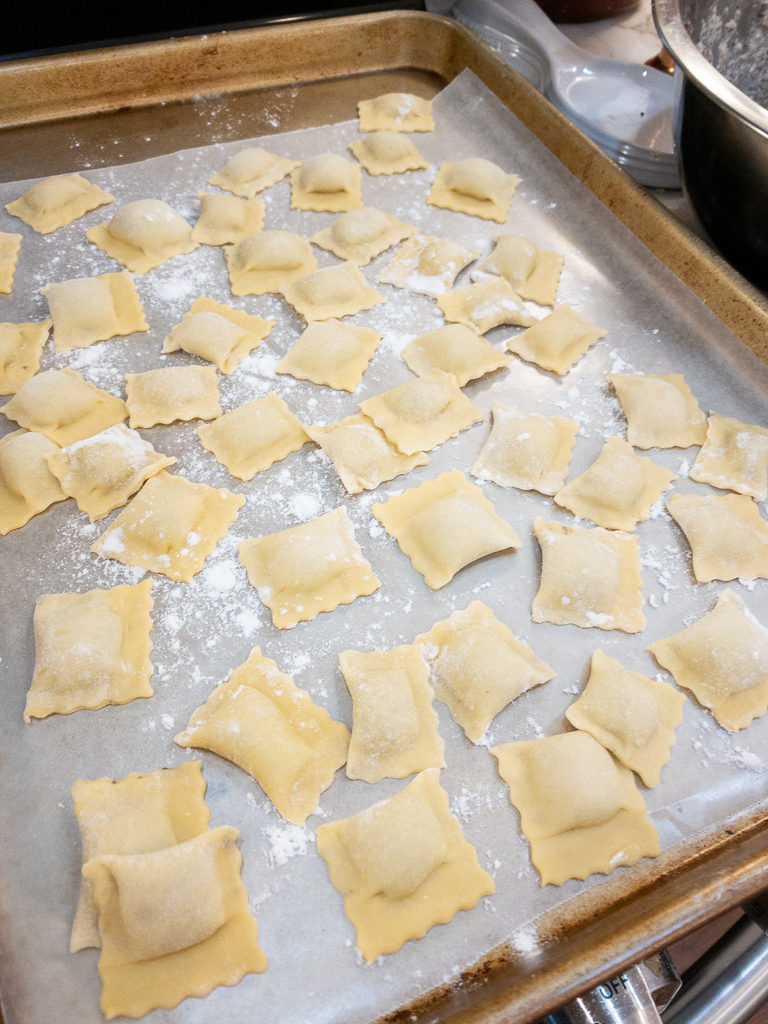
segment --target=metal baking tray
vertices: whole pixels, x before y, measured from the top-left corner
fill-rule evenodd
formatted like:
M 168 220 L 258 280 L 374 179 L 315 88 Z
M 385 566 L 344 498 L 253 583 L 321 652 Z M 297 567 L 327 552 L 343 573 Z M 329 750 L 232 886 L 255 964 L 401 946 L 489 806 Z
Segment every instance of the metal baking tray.
M 763 361 L 768 361 L 768 308 L 761 296 L 684 229 L 519 77 L 460 25 L 437 16 L 413 12 L 356 16 L 0 64 L 0 181 L 10 181 L 68 171 L 112 166 L 189 148 L 352 120 L 359 99 L 395 90 L 435 93 L 469 67 L 540 141 Z M 475 964 L 383 1018 L 387 1020 L 529 1022 L 765 888 L 768 883 L 768 825 L 764 808 L 739 816 L 651 862 L 642 862 L 628 875 L 614 875 L 537 919 L 535 952 L 523 942 L 505 942 Z M 11 1009 L 15 984 L 4 968 L 10 959 L 0 951 L 0 975 Z

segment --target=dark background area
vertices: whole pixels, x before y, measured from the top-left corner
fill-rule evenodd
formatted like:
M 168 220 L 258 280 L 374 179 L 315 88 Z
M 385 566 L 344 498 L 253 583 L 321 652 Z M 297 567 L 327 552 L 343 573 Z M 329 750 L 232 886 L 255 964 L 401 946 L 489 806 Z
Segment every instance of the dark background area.
M 288 0 L 267 0 L 263 2 L 237 2 L 233 0 L 172 5 L 157 4 L 153 10 L 144 3 L 109 4 L 103 0 L 88 4 L 72 1 L 50 6 L 43 14 L 38 6 L 31 3 L 9 5 L 0 39 L 0 61 L 70 50 L 174 36 L 250 27 L 261 23 L 390 9 L 411 8 L 424 9 L 423 0 Z M 56 6 L 60 14 L 53 13 Z

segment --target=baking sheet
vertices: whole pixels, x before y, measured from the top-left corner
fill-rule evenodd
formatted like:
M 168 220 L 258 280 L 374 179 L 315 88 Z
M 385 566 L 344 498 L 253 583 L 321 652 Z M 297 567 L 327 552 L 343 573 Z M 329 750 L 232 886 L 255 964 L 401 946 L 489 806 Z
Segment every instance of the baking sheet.
M 481 599 L 558 672 L 555 680 L 523 696 L 495 719 L 486 741 L 496 743 L 562 731 L 564 710 L 584 684 L 589 656 L 598 645 L 635 670 L 657 673 L 646 644 L 676 632 L 708 610 L 725 585 L 693 583 L 685 543 L 661 506 L 639 527 L 648 625 L 640 636 L 531 623 L 529 608 L 538 583 L 539 555 L 530 527 L 534 516 L 573 521 L 546 498 L 483 485 L 486 494 L 524 540 L 518 553 L 498 555 L 465 569 L 444 589 L 433 594 L 369 513 L 371 504 L 455 466 L 468 470 L 489 431 L 487 419 L 433 452 L 429 465 L 359 497 L 347 497 L 325 458 L 309 445 L 246 484 L 235 481 L 197 442 L 194 423 L 143 431 L 158 450 L 178 456 L 177 473 L 245 493 L 247 505 L 200 575 L 188 585 L 155 578 L 153 699 L 24 725 L 20 719 L 33 664 L 32 613 L 38 595 L 138 580 L 138 572 L 96 559 L 87 550 L 116 514 L 91 526 L 69 501 L 54 507 L 0 542 L 0 570 L 13 595 L 0 612 L 6 707 L 1 775 L 4 847 L 0 872 L 0 943 L 4 950 L 0 983 L 7 1022 L 99 1021 L 95 952 L 66 953 L 78 885 L 80 842 L 68 792 L 74 779 L 125 775 L 201 756 L 213 823 L 239 827 L 245 878 L 270 964 L 269 972 L 149 1017 L 156 1021 L 198 1022 L 224 1012 L 233 1020 L 250 1019 L 257 1004 L 261 1021 L 371 1021 L 448 981 L 508 937 L 521 955 L 536 956 L 536 916 L 602 882 L 600 877 L 541 890 L 491 754 L 470 744 L 438 703 L 447 767 L 441 777 L 466 833 L 496 880 L 497 894 L 372 967 L 365 967 L 354 949 L 354 934 L 314 846 L 313 825 L 348 815 L 401 789 L 404 782 L 354 783 L 339 775 L 305 830 L 286 825 L 247 775 L 210 754 L 181 751 L 170 740 L 192 711 L 258 645 L 333 715 L 351 724 L 351 707 L 338 667 L 339 650 L 386 648 L 405 642 L 473 599 Z M 485 250 L 501 230 L 520 232 L 567 256 L 559 294 L 609 334 L 562 380 L 521 362 L 464 389 L 488 413 L 493 401 L 577 417 L 582 423 L 570 475 L 590 464 L 608 433 L 624 433 L 623 419 L 602 375 L 613 370 L 682 371 L 703 408 L 765 424 L 766 368 L 591 196 L 472 74 L 466 71 L 436 98 L 437 133 L 413 137 L 433 165 L 430 171 L 364 180 L 364 200 L 424 229 Z M 397 355 L 409 338 L 443 323 L 433 300 L 381 285 L 389 303 L 354 318 L 386 335 L 354 397 L 274 374 L 274 365 L 301 332 L 304 323 L 275 295 L 232 300 L 221 251 L 204 247 L 135 279 L 151 326 L 150 333 L 44 359 L 43 368 L 70 364 L 95 383 L 121 394 L 124 372 L 194 361 L 183 353 L 160 357 L 160 342 L 201 292 L 278 322 L 269 339 L 230 377 L 220 377 L 224 410 L 276 389 L 304 422 L 330 422 L 354 411 L 359 401 L 411 376 Z M 274 629 L 236 557 L 236 542 L 304 521 L 345 503 L 382 587 L 377 594 L 284 633 Z M 768 720 L 732 737 L 689 700 L 670 765 L 646 800 L 666 850 L 765 800 Z M 0 229 L 25 233 L 13 296 L 0 298 L 2 320 L 40 319 L 47 311 L 37 289 L 47 282 L 115 270 L 115 264 L 84 239 L 85 228 L 112 215 L 107 207 L 44 239 L 3 212 Z M 424 205 L 429 182 L 439 161 L 473 155 L 485 156 L 522 176 L 506 227 Z M 165 199 L 193 221 L 198 189 L 243 142 L 93 172 L 88 175 L 123 202 L 148 196 Z M 328 150 L 341 152 L 358 134 L 355 122 L 268 137 L 268 149 L 297 158 Z M 291 211 L 285 181 L 266 192 L 267 224 L 309 234 L 334 221 L 334 215 Z M 686 478 L 696 450 L 650 453 L 679 474 L 673 491 L 709 491 Z M 763 622 L 768 621 L 765 584 L 731 584 Z M 2 204 L 21 193 L 26 184 L 0 185 Z M 369 281 L 392 256 L 387 252 L 364 270 Z M 488 336 L 499 345 L 512 331 L 501 327 Z M 329 253 L 317 251 L 320 266 L 337 262 Z

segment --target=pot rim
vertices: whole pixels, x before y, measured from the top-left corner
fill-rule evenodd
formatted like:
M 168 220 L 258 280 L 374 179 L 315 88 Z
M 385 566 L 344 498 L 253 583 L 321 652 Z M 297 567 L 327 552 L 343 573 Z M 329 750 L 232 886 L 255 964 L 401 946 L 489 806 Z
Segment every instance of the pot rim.
M 768 110 L 752 99 L 726 79 L 700 52 L 686 30 L 681 14 L 679 0 L 652 0 L 652 13 L 657 30 L 665 46 L 686 77 L 690 79 L 716 103 L 727 111 L 735 115 L 755 129 L 768 136 Z

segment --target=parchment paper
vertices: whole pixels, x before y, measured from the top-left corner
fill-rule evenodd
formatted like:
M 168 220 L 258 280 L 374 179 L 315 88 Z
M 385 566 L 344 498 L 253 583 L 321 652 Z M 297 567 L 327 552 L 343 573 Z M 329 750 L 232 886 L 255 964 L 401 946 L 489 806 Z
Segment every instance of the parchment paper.
M 562 732 L 565 710 L 585 684 L 589 657 L 598 646 L 632 669 L 666 678 L 646 651 L 648 642 L 674 634 L 708 611 L 725 584 L 696 585 L 685 540 L 660 503 L 639 527 L 647 629 L 639 635 L 531 623 L 530 604 L 538 585 L 540 557 L 530 524 L 537 515 L 572 523 L 570 515 L 539 495 L 483 484 L 484 492 L 522 538 L 520 551 L 493 556 L 463 570 L 445 588 L 433 593 L 371 515 L 370 505 L 456 466 L 467 473 L 489 432 L 492 402 L 575 417 L 581 422 L 570 477 L 590 465 L 607 435 L 625 435 L 625 421 L 604 376 L 607 371 L 682 372 L 703 409 L 766 425 L 768 370 L 567 171 L 470 72 L 465 71 L 435 99 L 436 132 L 412 137 L 433 166 L 426 171 L 363 180 L 364 201 L 422 228 L 487 252 L 498 233 L 518 232 L 567 258 L 558 296 L 609 332 L 563 379 L 521 362 L 466 386 L 465 393 L 486 412 L 486 420 L 432 452 L 429 465 L 355 498 L 346 495 L 330 463 L 311 443 L 246 484 L 233 479 L 198 442 L 195 422 L 141 431 L 159 450 L 179 457 L 174 472 L 245 493 L 247 504 L 198 577 L 190 585 L 154 578 L 153 699 L 23 725 L 22 712 L 34 662 L 32 615 L 38 595 L 137 581 L 140 573 L 88 553 L 117 513 L 93 525 L 67 500 L 0 540 L 0 674 L 3 696 L 0 750 L 0 987 L 7 1024 L 95 1024 L 101 1019 L 95 951 L 68 953 L 68 936 L 79 888 L 80 844 L 69 790 L 76 778 L 119 777 L 201 757 L 213 825 L 231 824 L 239 828 L 244 878 L 270 964 L 267 973 L 146 1018 L 158 1024 L 201 1024 L 216 1019 L 264 1024 L 363 1024 L 445 982 L 506 938 L 526 953 L 536 949 L 535 917 L 601 882 L 603 877 L 542 889 L 493 758 L 484 745 L 472 746 L 439 703 L 447 766 L 441 777 L 467 836 L 496 881 L 497 894 L 369 967 L 355 950 L 355 935 L 313 842 L 315 825 L 349 815 L 402 789 L 404 781 L 351 782 L 340 772 L 305 829 L 287 825 L 248 775 L 212 754 L 178 749 L 171 740 L 193 711 L 257 644 L 332 714 L 351 725 L 351 703 L 337 665 L 341 649 L 384 649 L 407 642 L 453 611 L 479 598 L 558 672 L 554 680 L 520 697 L 492 722 L 486 745 Z M 353 319 L 386 335 L 357 392 L 353 396 L 273 373 L 275 365 L 305 325 L 277 295 L 232 300 L 222 250 L 203 246 L 135 279 L 151 330 L 60 356 L 47 349 L 41 368 L 72 366 L 98 385 L 122 395 L 125 372 L 196 361 L 183 353 L 161 356 L 161 341 L 201 293 L 277 321 L 272 335 L 220 386 L 224 411 L 275 389 L 305 423 L 328 423 L 356 411 L 358 402 L 410 377 L 398 353 L 409 339 L 444 323 L 432 299 L 380 284 L 389 302 Z M 310 519 L 346 504 L 364 553 L 383 583 L 378 593 L 282 633 L 274 628 L 237 558 L 235 543 Z M 85 228 L 106 219 L 127 200 L 164 198 L 192 222 L 198 214 L 196 192 L 244 143 L 238 141 L 89 173 L 89 178 L 113 192 L 117 201 L 44 238 L 1 210 L 0 229 L 25 235 L 13 294 L 0 297 L 0 321 L 37 320 L 48 314 L 38 290 L 45 283 L 120 269 L 85 239 Z M 665 850 L 766 800 L 768 716 L 731 735 L 691 698 L 660 785 L 644 794 Z M 441 160 L 484 155 L 522 178 L 504 226 L 425 205 L 429 184 Z M 342 152 L 359 135 L 355 121 L 267 138 L 269 150 L 298 159 L 325 151 Z M 265 192 L 266 224 L 309 235 L 334 221 L 336 215 L 292 211 L 286 180 Z M 678 474 L 671 492 L 711 492 L 687 478 L 696 448 L 646 453 Z M 763 623 L 768 623 L 767 583 L 731 584 Z M 31 182 L 0 185 L 2 204 L 20 195 Z M 393 256 L 390 250 L 363 270 L 369 282 Z M 500 328 L 487 335 L 498 347 L 515 329 Z M 320 266 L 335 264 L 335 257 L 317 249 Z M 0 416 L 0 433 L 15 427 Z

